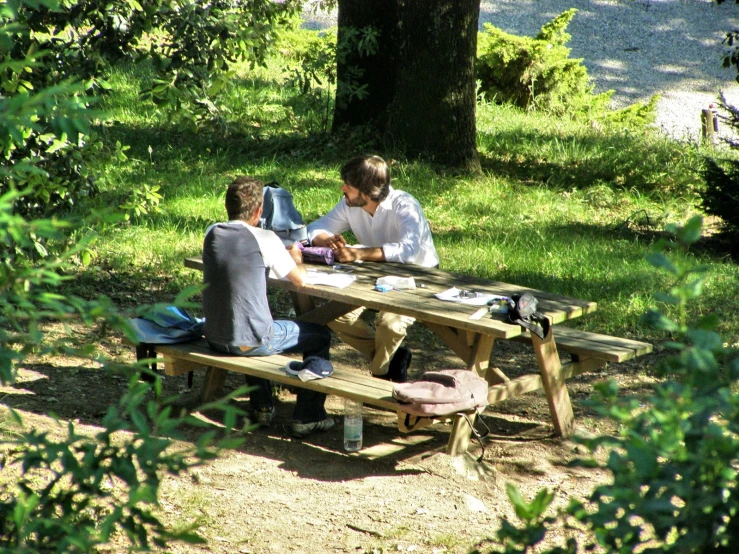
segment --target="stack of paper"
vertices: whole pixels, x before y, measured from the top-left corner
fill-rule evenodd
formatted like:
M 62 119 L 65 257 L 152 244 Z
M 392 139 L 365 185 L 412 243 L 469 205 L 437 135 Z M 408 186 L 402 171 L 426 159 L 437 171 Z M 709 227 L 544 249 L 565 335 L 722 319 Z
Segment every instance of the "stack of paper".
M 478 306 L 485 306 L 490 300 L 506 300 L 507 298 L 502 296 L 486 293 L 475 293 L 475 296 L 469 297 L 465 297 L 462 293 L 463 291 L 455 287 L 449 289 L 440 293 L 435 294 L 436 297 L 441 300 L 455 302 L 467 305 Z

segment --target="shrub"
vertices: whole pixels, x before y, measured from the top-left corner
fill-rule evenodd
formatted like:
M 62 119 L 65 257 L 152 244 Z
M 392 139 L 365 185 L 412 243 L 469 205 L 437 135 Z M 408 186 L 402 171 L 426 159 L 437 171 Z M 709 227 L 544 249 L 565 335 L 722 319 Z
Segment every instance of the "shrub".
M 524 109 L 545 111 L 558 115 L 568 115 L 596 120 L 612 121 L 623 126 L 639 126 L 653 121 L 656 96 L 646 104 L 639 104 L 614 112 L 609 112 L 608 108 L 613 91 L 595 94 L 582 59 L 573 59 L 569 57 L 571 50 L 565 46 L 571 37 L 565 30 L 578 10 L 573 8 L 564 12 L 542 27 L 535 38 L 509 34 L 487 23 L 478 37 L 477 79 L 480 83 L 480 91 L 490 100 L 500 103 L 511 103 Z
M 567 509 L 557 515 L 564 522 L 579 521 L 589 536 L 580 544 L 571 536 L 565 546 L 536 551 L 545 554 L 558 554 L 595 551 L 613 554 L 628 552 L 656 552 L 732 554 L 739 551 L 739 495 L 737 465 L 739 458 L 739 398 L 735 391 L 739 375 L 739 350 L 725 346 L 715 329 L 719 321 L 718 314 L 707 314 L 691 325 L 685 323 L 685 304 L 700 297 L 706 276 L 704 267 L 672 260 L 661 251 L 650 255 L 652 265 L 669 273 L 674 283 L 668 293 L 655 295 L 657 300 L 676 309 L 677 317 L 674 321 L 657 310 L 648 313 L 644 320 L 675 337 L 666 346 L 676 352 L 659 367 L 663 380 L 646 399 L 620 395 L 616 384 L 610 380 L 597 386 L 603 398 L 598 411 L 620 424 L 617 436 L 604 436 L 582 441 L 592 450 L 606 447 L 608 456 L 603 464 L 592 457 L 580 460 L 580 464 L 602 468 L 611 474 L 612 482 L 595 488 L 586 503 L 573 499 Z M 525 552 L 542 541 L 557 519 L 543 514 L 553 498 L 543 491 L 529 505 L 513 490 L 509 495 L 523 524 L 517 528 L 506 521 L 497 534 L 501 547 L 492 551 L 499 553 Z M 676 245 L 686 249 L 701 236 L 701 218 L 695 217 L 683 227 L 669 227 L 677 239 Z M 662 243 L 666 249 L 675 245 Z
M 705 189 L 701 192 L 703 206 L 707 213 L 720 217 L 725 224 L 724 231 L 730 235 L 739 236 L 739 162 L 738 158 L 722 157 L 705 157 L 701 173 L 706 185 Z M 722 94 L 718 104 L 727 115 L 721 118 L 729 128 L 733 129 L 735 133 L 739 132 L 739 108 L 730 105 Z M 730 139 L 724 139 L 731 149 L 739 150 L 739 141 Z
M 287 24 L 300 5 L 293 0 L 274 2 L 267 0 L 218 0 L 206 3 L 194 1 L 185 2 L 112 0 L 105 2 L 90 2 L 79 0 L 30 0 L 3 3 L 0 13 L 0 75 L 0 106 L 12 115 L 13 104 L 34 102 L 33 91 L 46 90 L 53 92 L 44 98 L 49 116 L 15 122 L 14 133 L 1 129 L 0 152 L 6 169 L 0 176 L 0 195 L 12 189 L 25 190 L 24 194 L 15 198 L 15 211 L 30 217 L 43 217 L 66 209 L 97 192 L 105 172 L 96 170 L 114 156 L 122 158 L 122 147 L 105 145 L 97 134 L 90 132 L 89 122 L 104 116 L 93 111 L 96 97 L 109 92 L 108 77 L 113 64 L 125 59 L 136 61 L 150 60 L 155 73 L 142 92 L 142 98 L 152 100 L 174 119 L 194 127 L 208 124 L 222 130 L 226 108 L 218 102 L 222 91 L 232 83 L 236 62 L 263 63 L 269 46 L 273 43 L 275 29 Z M 53 94 L 57 87 L 65 87 L 66 94 Z M 24 162 L 34 159 L 32 167 Z
M 107 299 L 84 300 L 64 293 L 62 285 L 69 280 L 68 267 L 86 248 L 92 237 L 90 233 L 69 248 L 69 235 L 81 229 L 81 222 L 65 218 L 28 218 L 17 212 L 17 201 L 39 194 L 40 183 L 30 179 L 22 192 L 10 187 L 0 194 L 0 242 L 5 250 L 0 258 L 0 385 L 15 382 L 17 365 L 33 353 L 65 356 L 102 363 L 104 370 L 121 372 L 129 378 L 129 392 L 107 411 L 101 430 L 93 436 L 81 435 L 70 421 L 60 439 L 33 428 L 0 434 L 0 467 L 4 476 L 0 483 L 0 551 L 27 554 L 42 552 L 88 553 L 113 542 L 136 551 L 165 546 L 172 540 L 203 542 L 190 528 L 171 531 L 153 512 L 164 472 L 179 473 L 213 458 L 222 447 L 230 447 L 240 442 L 232 439 L 216 441 L 214 432 L 203 434 L 195 445 L 173 449 L 179 426 L 194 419 L 172 416 L 172 408 L 149 397 L 152 390 L 159 399 L 162 383 L 155 377 L 152 384 L 139 382 L 139 373 L 145 366 L 125 367 L 97 355 L 93 345 L 77 346 L 69 335 L 54 339 L 44 333 L 45 321 L 77 321 L 81 325 L 123 331 L 133 340 L 133 332 Z M 82 129 L 87 123 L 85 110 L 63 110 L 63 106 L 76 106 L 78 89 L 71 83 L 0 98 L 0 131 L 3 144 L 22 143 L 37 122 L 43 121 L 55 132 L 47 141 L 64 141 L 65 129 Z M 16 167 L 2 170 L 3 178 L 17 174 L 20 167 L 31 176 L 43 171 L 40 156 L 17 160 Z M 0 45 L 12 43 L 12 33 L 24 32 L 22 26 L 0 25 Z M 231 429 L 236 418 L 236 410 L 220 403 L 212 407 L 226 410 L 225 425 Z M 18 413 L 10 412 L 17 424 L 23 423 Z M 59 176 L 59 185 L 66 185 L 64 178 Z M 27 0 L 34 5 L 44 0 Z
M 364 57 L 373 55 L 377 52 L 378 42 L 381 38 L 377 29 L 371 26 L 360 28 L 345 28 L 341 41 L 337 41 L 337 33 L 335 27 L 322 33 L 302 30 L 291 33 L 284 44 L 291 44 L 290 52 L 286 66 L 291 69 L 293 76 L 290 82 L 299 89 L 302 94 L 311 94 L 322 104 L 323 118 L 323 132 L 330 127 L 330 117 L 334 101 L 341 107 L 355 99 L 364 99 L 368 97 L 367 85 L 360 82 L 364 71 L 355 65 L 344 63 L 353 55 Z M 344 80 L 338 80 L 337 65 L 345 64 Z

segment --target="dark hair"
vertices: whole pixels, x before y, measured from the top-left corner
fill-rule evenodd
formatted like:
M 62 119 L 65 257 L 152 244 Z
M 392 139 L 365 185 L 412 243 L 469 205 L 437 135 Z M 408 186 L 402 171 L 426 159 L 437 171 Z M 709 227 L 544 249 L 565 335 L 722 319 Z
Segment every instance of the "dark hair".
M 238 176 L 229 186 L 226 193 L 225 205 L 229 220 L 246 220 L 252 217 L 263 202 L 263 182 L 255 178 L 246 176 Z
M 340 172 L 343 182 L 357 189 L 366 195 L 372 200 L 377 202 L 381 202 L 388 196 L 391 179 L 389 167 L 383 159 L 378 156 L 371 155 L 353 158 L 344 164 L 341 168 Z

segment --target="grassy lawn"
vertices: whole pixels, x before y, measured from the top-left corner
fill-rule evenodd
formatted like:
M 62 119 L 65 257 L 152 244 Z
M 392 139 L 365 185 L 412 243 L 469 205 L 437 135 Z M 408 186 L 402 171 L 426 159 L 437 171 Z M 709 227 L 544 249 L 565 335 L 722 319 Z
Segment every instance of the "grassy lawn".
M 478 145 L 484 172 L 479 176 L 459 175 L 423 162 L 394 157 L 392 152 L 375 152 L 392 161 L 393 185 L 418 197 L 431 224 L 443 269 L 491 278 L 599 302 L 599 311 L 576 324 L 603 333 L 655 339 L 660 337 L 639 326 L 639 318 L 652 303 L 652 293 L 666 289 L 671 284 L 644 261 L 667 223 L 680 223 L 700 211 L 697 193 L 702 183 L 696 171 L 702 154 L 696 145 L 680 144 L 651 134 L 609 129 L 482 102 L 478 107 Z M 100 230 L 93 265 L 80 276 L 79 286 L 94 286 L 103 277 L 112 279 L 111 287 L 155 289 L 171 296 L 200 277 L 182 267 L 183 256 L 199 254 L 203 232 L 210 223 L 224 219 L 223 192 L 234 175 L 248 174 L 279 183 L 290 190 L 307 222 L 328 211 L 340 197 L 338 168 L 344 160 L 368 150 L 360 138 L 333 138 L 324 132 L 320 102 L 290 87 L 284 60 L 274 59 L 267 69 L 244 70 L 229 92 L 231 107 L 218 134 L 177 130 L 152 107 L 137 101 L 136 92 L 147 70 L 120 68 L 113 78 L 115 93 L 105 103 L 113 118 L 100 129 L 111 140 L 130 146 L 127 159 L 109 168 L 101 192 L 93 201 L 101 208 L 121 205 L 143 186 L 160 186 L 160 209 L 134 216 L 123 226 Z M 739 341 L 739 272 L 733 260 L 705 246 L 689 255 L 711 266 L 712 275 L 700 305 L 693 307 L 693 316 L 712 311 L 722 314 L 722 335 L 731 342 Z

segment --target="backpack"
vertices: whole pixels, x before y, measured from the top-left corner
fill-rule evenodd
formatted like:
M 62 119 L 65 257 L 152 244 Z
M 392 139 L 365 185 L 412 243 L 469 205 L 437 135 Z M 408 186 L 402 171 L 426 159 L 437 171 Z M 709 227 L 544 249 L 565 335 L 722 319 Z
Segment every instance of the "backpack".
M 443 370 L 426 372 L 421 380 L 410 383 L 398 383 L 394 385 L 392 395 L 398 402 L 398 409 L 406 413 L 405 420 L 405 428 L 410 431 L 414 430 L 424 418 L 458 414 L 462 415 L 470 426 L 474 438 L 478 441 L 482 450 L 477 462 L 484 458 L 485 446 L 482 439 L 490 433 L 482 418 L 476 418 L 474 424 L 465 412 L 481 412 L 488 404 L 488 383 L 473 370 L 457 369 Z M 481 422 L 485 429 L 482 434 L 475 427 L 475 422 Z M 411 423 L 411 415 L 416 416 L 415 422 Z
M 548 318 L 541 313 L 537 311 L 538 305 L 538 300 L 530 293 L 526 292 L 522 294 L 513 294 L 508 302 L 508 316 L 510 321 L 527 329 L 538 336 L 542 340 L 547 336 L 550 330 L 550 322 Z
M 264 186 L 263 191 L 263 212 L 259 222 L 259 227 L 275 232 L 287 247 L 296 242 L 308 242 L 307 228 L 300 214 L 295 206 L 290 192 L 282 188 L 274 181 Z
M 409 383 L 399 383 L 394 385 L 392 396 L 399 402 L 399 409 L 409 414 L 426 417 L 445 416 L 467 411 L 478 411 L 487 406 L 488 383 L 472 370 L 458 369 L 425 372 L 421 380 Z
M 137 362 L 146 359 L 152 360 L 149 367 L 155 374 L 157 369 L 155 344 L 172 344 L 197 340 L 202 337 L 204 319 L 191 316 L 187 311 L 175 306 L 167 306 L 162 308 L 156 308 L 138 317 L 128 319 L 129 324 L 136 338 L 136 350 Z M 148 381 L 153 380 L 153 375 L 142 373 L 142 379 Z M 188 375 L 188 387 L 192 386 L 193 375 L 191 371 Z

